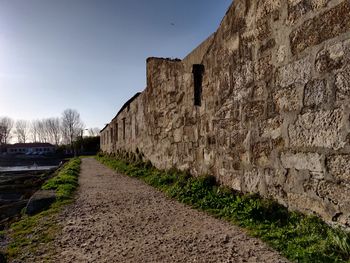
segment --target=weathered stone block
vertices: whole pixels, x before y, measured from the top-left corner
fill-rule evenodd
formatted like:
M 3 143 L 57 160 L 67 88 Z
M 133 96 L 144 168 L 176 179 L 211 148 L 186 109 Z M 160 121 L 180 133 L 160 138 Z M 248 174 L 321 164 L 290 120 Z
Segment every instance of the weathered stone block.
M 246 103 L 243 107 L 243 111 L 245 119 L 246 120 L 250 120 L 259 119 L 263 117 L 265 113 L 265 102 L 263 101 L 257 101 L 255 102 L 250 102 Z
M 292 24 L 293 23 L 303 15 L 311 10 L 312 10 L 312 8 L 310 4 L 310 0 L 289 0 L 288 3 L 288 23 Z
M 335 7 L 328 11 L 305 22 L 298 28 L 291 33 L 290 38 L 292 53 L 297 54 L 303 51 L 307 48 L 311 46 L 317 45 L 321 43 L 326 40 L 333 38 L 339 35 L 348 31 L 350 27 L 350 2 L 346 0 L 341 3 Z
M 306 193 L 306 189 L 305 185 L 310 181 L 311 177 L 311 176 L 309 172 L 310 171 L 304 170 L 287 169 L 288 172 L 286 176 L 286 181 L 284 185 L 283 186 L 284 190 L 288 193 L 295 193 L 302 194 Z
M 272 78 L 273 74 L 273 69 L 271 61 L 271 56 L 266 56 L 262 58 L 255 64 L 254 72 L 255 70 L 255 75 L 257 80 L 261 80 L 263 79 L 268 80 Z
M 268 39 L 272 37 L 272 31 L 271 27 L 269 23 L 269 19 L 265 18 L 266 19 L 259 20 L 257 21 L 255 33 L 255 38 L 258 40 L 262 41 Z
M 334 155 L 327 158 L 327 167 L 330 174 L 337 180 L 350 184 L 350 155 Z
M 310 178 L 306 181 L 305 181 L 303 185 L 304 189 L 304 192 L 308 194 L 310 196 L 316 197 L 317 195 L 317 190 L 319 182 L 324 179 L 324 174 L 322 173 L 319 173 L 319 175 L 323 174 L 322 175 L 322 176 L 323 177 L 319 176 L 316 178 L 315 177 L 315 172 L 310 172 Z
M 319 183 L 318 188 L 318 194 L 321 198 L 330 200 L 333 203 L 342 206 L 348 206 L 350 203 L 350 197 L 349 199 L 350 193 L 350 188 L 347 187 L 342 184 L 338 184 L 331 182 L 325 181 L 323 181 Z
M 302 105 L 303 96 L 302 89 L 298 88 L 294 85 L 292 85 L 287 88 L 277 90 L 274 95 L 274 99 L 277 107 L 276 109 L 280 112 L 296 111 L 301 109 Z
M 224 169 L 220 169 L 219 172 L 219 176 L 218 180 L 220 184 L 227 186 L 237 191 L 241 191 L 242 190 L 241 185 L 241 180 L 242 174 L 241 176 L 241 171 L 231 170 Z
M 288 0 L 288 21 L 291 25 L 293 23 L 307 13 L 311 11 L 312 11 L 325 7 L 330 0 Z
M 317 53 L 315 67 L 316 65 L 316 70 L 320 73 L 330 72 L 335 69 L 341 68 L 343 64 L 343 58 L 344 52 L 342 43 L 338 43 L 338 44 L 332 46 L 327 49 L 321 50 L 318 54 Z
M 335 206 L 321 199 L 322 198 L 311 197 L 306 194 L 291 193 L 287 193 L 287 197 L 288 203 L 290 209 L 295 209 L 303 211 L 314 214 L 315 212 L 321 216 L 326 220 L 331 221 L 333 217 L 338 211 Z
M 259 53 L 262 54 L 274 48 L 276 44 L 276 43 L 275 39 L 271 39 L 267 40 L 264 44 L 261 45 L 259 49 Z
M 274 12 L 278 11 L 281 6 L 281 0 L 259 0 L 257 4 L 258 9 L 257 10 L 257 20 L 264 18 Z
M 252 193 L 258 193 L 261 186 L 261 184 L 263 184 L 265 180 L 263 175 L 258 169 L 254 169 L 252 170 L 245 170 L 242 177 L 241 187 L 243 192 Z
M 215 162 L 215 156 L 213 152 L 214 151 L 209 151 L 208 149 L 204 149 L 203 158 L 204 164 L 206 167 L 210 167 L 213 166 L 214 160 Z
M 225 131 L 226 130 L 218 130 L 217 135 L 217 145 L 223 147 L 228 147 L 230 144 L 230 137 L 228 135 Z
M 305 88 L 304 93 L 304 106 L 308 107 L 312 107 L 315 108 L 321 106 L 328 101 L 328 94 L 326 82 L 325 80 L 316 80 L 309 81 Z
M 269 141 L 264 141 L 262 142 L 257 142 L 253 144 L 252 149 L 252 155 L 254 164 L 258 165 L 260 167 L 265 167 L 270 165 L 271 164 L 270 157 L 273 147 L 272 143 Z
M 190 126 L 185 126 L 183 130 L 183 136 L 185 141 L 194 142 L 196 142 L 198 139 L 198 131 L 196 127 Z
M 336 88 L 336 95 L 338 100 L 349 99 L 350 97 L 350 65 L 348 65 L 336 75 L 336 80 L 335 84 Z
M 321 172 L 324 170 L 324 158 L 321 154 L 315 153 L 295 153 L 287 152 L 281 154 L 281 161 L 284 168 L 293 168 L 299 170 L 308 170 L 312 171 Z
M 284 62 L 285 59 L 287 55 L 287 47 L 284 45 L 280 45 L 282 46 L 279 46 L 276 54 L 276 58 L 278 63 L 280 63 Z
M 239 56 L 242 61 L 251 61 L 252 59 L 252 43 L 246 39 L 245 38 L 241 38 L 239 49 Z
M 286 171 L 281 169 L 265 169 L 265 171 L 264 171 L 267 189 L 267 195 L 271 198 L 277 200 L 283 204 L 286 204 L 286 194 L 283 188 L 283 186 L 285 183 L 287 178 L 286 177 Z
M 282 125 L 283 121 L 281 117 L 279 116 L 277 117 L 268 119 L 260 123 L 260 136 L 263 138 L 267 138 L 276 139 L 282 136 Z
M 332 0 L 311 0 L 311 4 L 314 10 L 315 9 L 319 9 L 327 6 L 327 4 Z
M 338 213 L 339 217 L 337 217 L 338 220 L 336 221 L 343 225 L 345 226 L 349 226 L 350 224 L 350 212 L 349 210 L 345 211 L 343 209 L 342 214 Z
M 266 83 L 264 82 L 259 82 L 261 83 L 257 83 L 253 88 L 252 93 L 252 98 L 255 100 L 263 100 L 267 98 Z
M 240 147 L 243 143 L 247 135 L 247 131 L 245 130 L 238 129 L 234 129 L 230 137 L 230 147 L 232 148 L 236 147 Z
M 183 128 L 179 128 L 179 129 L 174 130 L 174 141 L 175 143 L 180 142 L 182 141 L 183 133 Z
M 336 150 L 338 150 L 344 147 L 346 143 L 345 139 L 341 132 L 343 125 L 343 119 L 347 118 L 344 114 L 343 110 L 339 109 L 324 111 L 312 112 L 308 112 L 299 116 L 295 123 L 289 127 L 290 144 L 293 147 L 315 147 L 330 148 Z
M 240 151 L 240 157 L 239 155 L 240 161 L 241 162 L 237 165 L 237 169 L 238 168 L 246 167 L 251 165 L 251 156 L 250 152 L 246 152 L 242 151 L 241 153 Z
M 224 43 L 225 48 L 227 49 L 229 54 L 232 54 L 239 49 L 239 36 L 237 33 L 236 35 L 226 40 L 226 43 Z
M 215 121 L 219 126 L 223 127 L 220 123 L 224 122 L 228 122 L 232 120 L 232 118 L 233 118 L 237 117 L 235 116 L 237 108 L 236 106 L 238 103 L 237 101 L 237 104 L 229 100 L 228 100 L 218 109 L 215 115 Z
M 279 86 L 283 87 L 287 87 L 293 85 L 291 84 L 299 83 L 304 84 L 309 80 L 311 73 L 311 66 L 310 59 L 311 58 L 307 57 L 306 58 L 299 60 L 295 62 L 279 68 L 276 82 Z

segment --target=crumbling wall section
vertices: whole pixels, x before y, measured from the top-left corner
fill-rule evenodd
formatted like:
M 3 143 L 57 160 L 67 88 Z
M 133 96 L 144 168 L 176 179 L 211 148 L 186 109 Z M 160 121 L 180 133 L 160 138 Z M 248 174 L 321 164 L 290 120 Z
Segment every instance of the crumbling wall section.
M 213 34 L 204 41 L 196 48 L 182 60 L 182 62 L 186 71 L 190 72 L 192 69 L 192 65 L 195 64 L 201 64 L 202 61 L 204 56 L 205 55 L 212 44 L 214 39 L 214 34 Z
M 326 220 L 350 226 L 350 149 L 349 140 L 350 122 L 350 2 L 346 0 L 234 0 L 216 33 L 198 49 L 198 53 L 194 52 L 195 64 L 204 64 L 201 106 L 194 106 L 194 83 L 190 59 L 184 61 L 150 58 L 147 63 L 147 87 L 140 97 L 131 103 L 129 113 L 126 108 L 116 119 L 119 123 L 124 115 L 137 116 L 139 131 L 135 136 L 114 143 L 114 148 L 102 140 L 102 149 L 110 153 L 119 149 L 134 151 L 137 147 L 156 167 L 188 169 L 194 174 L 214 174 L 221 183 L 243 192 L 259 193 L 263 196 L 272 198 L 293 209 L 320 215 Z M 102 133 L 101 139 L 109 131 L 111 124 Z

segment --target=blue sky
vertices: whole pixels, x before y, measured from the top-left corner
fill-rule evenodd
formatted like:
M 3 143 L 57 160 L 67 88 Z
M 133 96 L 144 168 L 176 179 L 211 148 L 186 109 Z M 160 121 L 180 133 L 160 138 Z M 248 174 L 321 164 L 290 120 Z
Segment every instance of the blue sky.
M 25 119 L 29 120 L 60 116 L 64 109 L 71 108 L 78 110 L 87 128 L 96 127 L 103 128 L 104 124 L 111 120 L 125 101 L 146 87 L 146 58 L 152 56 L 182 58 L 216 30 L 232 0 L 63 0 L 0 0 L 0 116 L 6 116 L 16 119 Z

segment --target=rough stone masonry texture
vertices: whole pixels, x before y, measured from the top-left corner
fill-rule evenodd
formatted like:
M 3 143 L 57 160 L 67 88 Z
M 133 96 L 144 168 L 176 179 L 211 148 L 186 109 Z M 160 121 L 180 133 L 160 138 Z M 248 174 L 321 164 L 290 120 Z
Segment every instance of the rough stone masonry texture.
M 151 58 L 147 59 L 147 88 L 128 102 L 116 116 L 101 132 L 101 149 L 106 153 L 125 152 L 141 153 L 157 167 L 163 169 L 175 167 L 184 170 L 190 170 L 194 175 L 213 174 L 219 182 L 240 191 L 258 193 L 263 196 L 274 199 L 290 208 L 319 215 L 329 222 L 333 221 L 350 227 L 350 28 L 350 0 L 234 0 L 216 32 L 182 60 Z M 194 92 L 196 80 L 192 70 L 194 64 L 202 64 L 204 68 L 200 90 Z M 195 104 L 194 94 L 200 95 L 200 106 Z

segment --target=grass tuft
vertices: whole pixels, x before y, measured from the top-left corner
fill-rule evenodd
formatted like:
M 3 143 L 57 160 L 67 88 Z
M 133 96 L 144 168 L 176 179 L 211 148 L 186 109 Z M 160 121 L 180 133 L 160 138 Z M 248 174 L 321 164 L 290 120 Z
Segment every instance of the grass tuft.
M 80 164 L 81 160 L 78 158 L 73 158 L 69 163 L 69 164 L 64 167 L 58 175 L 48 180 L 42 187 L 43 190 L 56 190 L 57 196 L 59 200 L 64 200 L 70 198 L 75 190 L 78 186 L 78 177 L 80 169 Z
M 133 163 L 108 156 L 98 155 L 96 159 L 113 169 L 130 176 L 139 178 L 177 200 L 218 217 L 234 223 L 249 230 L 252 235 L 258 237 L 280 252 L 288 259 L 295 262 L 350 262 L 350 235 L 338 229 L 334 229 L 315 216 L 308 216 L 295 212 L 291 212 L 281 205 L 271 200 L 263 199 L 257 195 L 242 195 L 227 188 L 218 186 L 212 176 L 206 176 L 195 178 L 184 172 L 173 169 L 169 171 L 159 171 L 148 163 L 140 162 Z
M 329 233 L 331 240 L 333 243 L 334 248 L 337 252 L 345 257 L 348 257 L 350 254 L 350 233 L 346 233 L 341 231 L 337 231 L 335 232 L 331 232 Z

